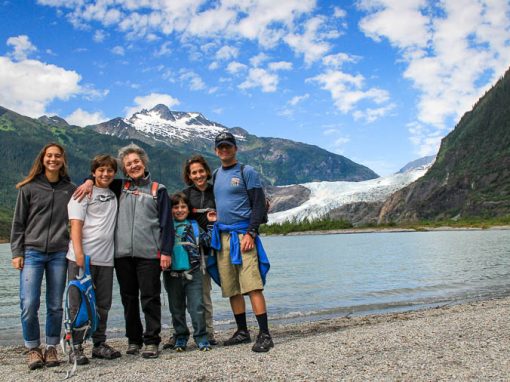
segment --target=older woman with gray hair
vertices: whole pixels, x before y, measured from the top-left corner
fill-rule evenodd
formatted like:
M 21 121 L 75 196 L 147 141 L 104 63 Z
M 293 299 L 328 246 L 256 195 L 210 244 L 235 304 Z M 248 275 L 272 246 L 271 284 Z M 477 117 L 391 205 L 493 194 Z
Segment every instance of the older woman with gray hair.
M 165 186 L 152 180 L 148 168 L 149 159 L 145 151 L 134 143 L 120 149 L 118 157 L 125 176 L 125 180 L 112 182 L 112 189 L 119 197 L 119 205 L 115 238 L 115 269 L 120 288 L 121 298 L 124 310 L 126 333 L 128 340 L 127 354 L 135 355 L 139 353 L 145 343 L 142 353 L 143 358 L 158 358 L 161 327 L 161 283 L 160 279 L 161 271 L 170 266 L 174 237 L 173 223 L 169 206 L 169 198 Z M 88 180 L 80 188 L 81 193 L 90 193 L 88 186 L 92 182 Z M 144 332 L 140 314 L 140 304 L 144 315 L 146 326 Z

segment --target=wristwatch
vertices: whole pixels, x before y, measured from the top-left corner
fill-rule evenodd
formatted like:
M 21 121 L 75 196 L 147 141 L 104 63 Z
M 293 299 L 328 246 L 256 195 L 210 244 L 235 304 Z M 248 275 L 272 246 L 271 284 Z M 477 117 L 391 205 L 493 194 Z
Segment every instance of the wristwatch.
M 248 236 L 249 235 L 254 239 L 256 238 L 257 234 L 258 233 L 254 230 L 250 230 L 248 231 L 247 232 Z

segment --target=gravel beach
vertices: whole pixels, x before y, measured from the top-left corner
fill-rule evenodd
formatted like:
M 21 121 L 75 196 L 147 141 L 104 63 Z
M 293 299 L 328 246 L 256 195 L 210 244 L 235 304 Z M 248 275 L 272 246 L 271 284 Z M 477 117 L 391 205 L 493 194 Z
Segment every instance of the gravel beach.
M 382 314 L 276 326 L 271 329 L 276 347 L 266 354 L 253 353 L 250 345 L 227 347 L 218 346 L 206 353 L 197 351 L 193 344 L 184 354 L 165 349 L 157 360 L 145 360 L 138 356 L 123 355 L 120 359 L 110 361 L 91 359 L 90 365 L 78 367 L 77 374 L 69 380 L 92 381 L 319 381 L 343 380 L 364 381 L 370 380 L 407 381 L 466 380 L 508 381 L 510 377 L 510 326 L 509 321 L 510 297 L 440 307 L 411 312 Z M 0 381 L 61 381 L 70 367 L 67 363 L 59 367 L 28 371 L 22 347 L 2 347 L 0 351 Z M 126 345 L 125 339 L 114 339 L 110 343 L 124 352 Z M 219 332 L 217 338 L 226 339 L 230 333 Z M 85 350 L 90 355 L 90 343 Z

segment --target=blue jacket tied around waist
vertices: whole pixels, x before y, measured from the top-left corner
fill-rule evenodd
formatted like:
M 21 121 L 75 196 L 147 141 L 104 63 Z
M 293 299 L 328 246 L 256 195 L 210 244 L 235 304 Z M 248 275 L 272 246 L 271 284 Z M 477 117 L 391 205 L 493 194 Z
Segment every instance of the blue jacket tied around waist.
M 230 235 L 230 253 L 231 263 L 235 265 L 242 265 L 240 242 L 237 234 L 246 234 L 249 225 L 249 221 L 245 221 L 229 225 L 215 222 L 212 233 L 211 248 L 217 250 L 221 250 L 221 232 L 228 232 Z M 266 276 L 270 268 L 269 260 L 263 247 L 262 242 L 257 235 L 255 238 L 255 244 L 258 257 L 259 269 L 264 286 L 266 281 Z M 209 256 L 207 266 L 208 271 L 212 279 L 219 285 L 221 285 L 216 256 Z

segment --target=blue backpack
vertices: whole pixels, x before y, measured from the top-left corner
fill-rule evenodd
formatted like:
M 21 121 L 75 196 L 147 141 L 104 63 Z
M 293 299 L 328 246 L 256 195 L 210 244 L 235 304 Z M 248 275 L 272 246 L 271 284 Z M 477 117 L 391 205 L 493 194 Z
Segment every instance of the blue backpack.
M 99 322 L 99 317 L 96 306 L 96 301 L 94 289 L 90 272 L 90 257 L 85 255 L 85 268 L 82 276 L 69 282 L 67 288 L 65 296 L 64 322 L 65 332 L 65 339 L 72 348 L 72 335 L 73 331 L 83 331 L 82 339 L 85 341 L 90 338 L 97 329 Z M 80 304 L 75 317 L 71 317 L 69 302 L 69 291 L 76 288 L 80 297 Z

